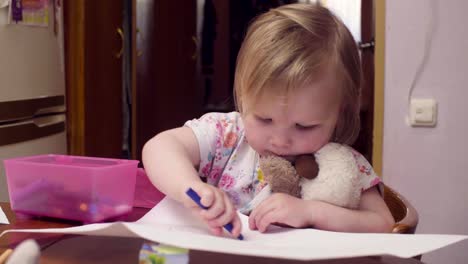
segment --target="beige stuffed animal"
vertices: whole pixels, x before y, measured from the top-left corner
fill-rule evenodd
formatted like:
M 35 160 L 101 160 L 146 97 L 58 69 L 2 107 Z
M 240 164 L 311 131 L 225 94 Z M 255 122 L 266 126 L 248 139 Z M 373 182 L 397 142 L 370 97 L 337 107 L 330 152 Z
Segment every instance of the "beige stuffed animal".
M 260 166 L 268 185 L 255 197 L 250 206 L 252 209 L 272 193 L 278 192 L 287 193 L 293 196 L 307 200 L 319 200 L 339 206 L 349 208 L 357 208 L 361 197 L 361 188 L 359 180 L 359 173 L 353 152 L 350 147 L 336 143 L 328 143 L 314 154 L 308 155 L 302 155 L 296 158 L 294 166 L 287 160 L 276 156 L 260 157 Z

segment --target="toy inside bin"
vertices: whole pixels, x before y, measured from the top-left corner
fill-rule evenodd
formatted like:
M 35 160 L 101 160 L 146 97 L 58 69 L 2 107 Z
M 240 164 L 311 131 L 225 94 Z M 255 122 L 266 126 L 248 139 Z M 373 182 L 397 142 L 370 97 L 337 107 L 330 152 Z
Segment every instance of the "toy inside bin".
M 133 204 L 136 174 L 138 161 L 132 160 L 101 158 L 50 154 L 44 155 L 24 157 L 4 160 L 10 200 L 12 209 L 16 212 L 37 216 L 45 216 L 73 220 L 88 223 L 98 222 L 130 212 Z

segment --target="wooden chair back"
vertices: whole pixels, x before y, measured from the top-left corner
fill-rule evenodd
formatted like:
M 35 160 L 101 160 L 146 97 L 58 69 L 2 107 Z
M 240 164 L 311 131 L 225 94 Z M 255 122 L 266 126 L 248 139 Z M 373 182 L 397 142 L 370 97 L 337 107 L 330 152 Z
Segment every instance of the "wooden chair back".
M 400 194 L 391 188 L 385 185 L 384 190 L 384 199 L 392 214 L 395 220 L 395 224 L 392 231 L 393 233 L 408 234 L 414 234 L 418 223 L 418 214 L 416 210 L 409 202 L 409 201 Z

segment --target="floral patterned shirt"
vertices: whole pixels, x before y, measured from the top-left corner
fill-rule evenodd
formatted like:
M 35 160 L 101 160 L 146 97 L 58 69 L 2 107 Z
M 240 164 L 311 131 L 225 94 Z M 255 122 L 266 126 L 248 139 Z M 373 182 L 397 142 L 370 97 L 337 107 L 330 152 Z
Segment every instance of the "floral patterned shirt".
M 240 210 L 250 202 L 256 194 L 258 194 L 266 184 L 263 178 L 263 174 L 259 168 L 259 158 L 257 153 L 251 148 L 246 139 L 243 124 L 240 113 L 236 112 L 228 113 L 209 113 L 204 115 L 200 118 L 191 120 L 186 122 L 185 126 L 190 127 L 193 131 L 199 143 L 200 155 L 199 175 L 203 180 L 212 185 L 216 186 L 226 192 L 231 199 L 236 208 Z M 353 151 L 362 179 L 362 191 L 366 190 L 380 183 L 380 179 L 375 173 L 368 161 L 357 151 Z

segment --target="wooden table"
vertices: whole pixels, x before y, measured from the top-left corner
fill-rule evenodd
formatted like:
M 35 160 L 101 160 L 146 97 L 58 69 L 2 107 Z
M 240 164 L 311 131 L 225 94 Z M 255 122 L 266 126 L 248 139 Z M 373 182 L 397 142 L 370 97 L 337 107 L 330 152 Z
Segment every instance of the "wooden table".
M 9 248 L 13 248 L 22 241 L 29 238 L 35 239 L 38 243 L 41 249 L 40 264 L 77 263 L 138 263 L 138 256 L 141 245 L 146 241 L 139 238 L 130 238 L 68 235 L 11 233 L 0 238 L 0 254 Z M 204 263 L 202 264 L 217 263 L 236 264 L 240 263 L 253 264 L 297 264 L 301 263 L 324 264 L 338 264 L 342 263 L 357 264 L 420 264 L 421 262 L 415 259 L 406 259 L 394 257 L 367 257 L 346 259 L 315 261 L 304 262 L 302 261 L 289 261 L 281 259 L 264 258 L 244 256 L 198 251 L 190 251 L 189 256 L 191 264 Z M 11 224 L 7 225 L 0 225 L 0 232 L 7 229 L 57 228 L 75 226 L 79 223 L 45 218 L 40 219 L 36 218 L 29 218 L 21 214 L 16 215 L 11 209 L 8 203 L 0 203 L 0 205 L 7 216 Z M 149 209 L 139 208 L 134 208 L 132 213 L 116 220 L 133 221 L 138 219 L 146 213 Z

